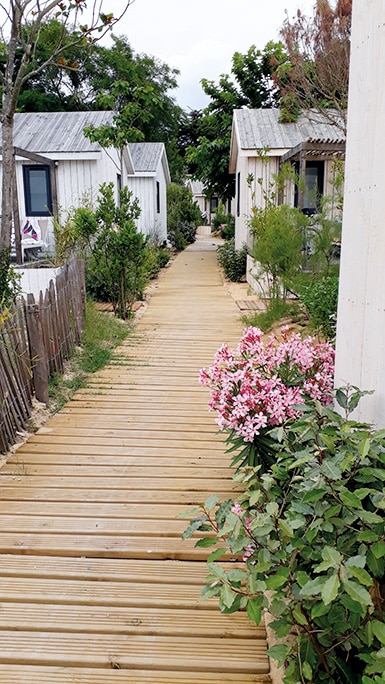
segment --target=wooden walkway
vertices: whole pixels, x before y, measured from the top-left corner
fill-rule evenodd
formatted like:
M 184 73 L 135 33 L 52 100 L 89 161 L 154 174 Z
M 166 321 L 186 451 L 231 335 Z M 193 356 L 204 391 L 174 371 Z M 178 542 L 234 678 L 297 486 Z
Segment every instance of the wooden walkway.
M 160 284 L 138 325 L 135 336 L 118 349 L 113 364 L 93 376 L 88 388 L 83 390 L 11 457 L 0 475 L 0 684 L 236 684 L 270 682 L 264 628 L 255 628 L 243 614 L 221 616 L 216 601 L 198 601 L 206 572 L 204 549 L 194 549 L 194 540 L 180 541 L 187 522 L 176 518 L 178 513 L 216 493 L 227 499 L 236 490 L 224 454 L 223 438 L 217 434 L 213 415 L 207 412 L 208 391 L 198 386 L 198 370 L 212 361 L 214 352 L 223 341 L 234 343 L 240 336 L 239 310 L 221 282 L 210 237 L 182 252 L 160 279 Z

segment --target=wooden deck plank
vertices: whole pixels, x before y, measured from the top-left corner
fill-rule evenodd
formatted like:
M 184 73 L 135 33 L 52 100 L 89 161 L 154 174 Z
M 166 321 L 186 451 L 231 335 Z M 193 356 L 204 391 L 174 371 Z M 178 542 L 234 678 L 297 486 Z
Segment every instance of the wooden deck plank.
M 165 489 L 151 491 L 145 490 L 145 483 L 142 490 L 118 489 L 107 490 L 102 488 L 97 490 L 85 487 L 76 489 L 61 487 L 44 488 L 37 482 L 35 486 L 25 487 L 15 478 L 10 487 L 0 486 L 0 502 L 18 501 L 22 500 L 29 501 L 37 500 L 55 502 L 77 502 L 124 503 L 163 503 L 167 505 L 171 501 L 180 504 L 183 509 L 203 503 L 213 493 L 212 489 L 201 490 L 197 492 L 189 489 L 187 483 L 185 491 L 169 490 Z M 220 499 L 225 500 L 234 496 L 235 489 L 220 492 Z
M 0 577 L 10 577 L 14 576 L 35 578 L 70 579 L 105 582 L 110 581 L 129 583 L 154 583 L 154 578 L 157 585 L 168 584 L 177 584 L 198 587 L 197 597 L 207 574 L 206 564 L 193 561 L 161 560 L 115 559 L 112 563 L 110 559 L 77 557 L 73 558 L 62 556 L 23 556 L 19 563 L 15 563 L 15 555 L 3 554 L 1 558 Z M 238 567 L 236 563 L 231 567 Z
M 166 669 L 162 671 L 149 669 L 129 671 L 114 668 L 106 669 L 92 668 L 52 667 L 8 664 L 0 666 L 0 681 L 9 684 L 49 684 L 53 683 L 58 684 L 254 684 L 265 684 L 270 682 L 270 677 L 264 674 L 236 673 L 231 673 L 220 671 L 213 673 L 198 671 L 192 673 L 171 671 Z
M 161 467 L 147 464 L 139 466 L 138 461 L 131 466 L 114 463 L 106 466 L 105 464 L 98 465 L 95 461 L 91 464 L 82 464 L 78 463 L 49 465 L 31 463 L 26 459 L 21 462 L 8 461 L 7 465 L 1 470 L 0 483 L 3 476 L 24 478 L 41 477 L 47 477 L 86 478 L 104 478 L 107 484 L 109 478 L 120 478 L 125 482 L 126 478 L 138 479 L 139 476 L 148 478 L 155 477 L 160 480 L 165 479 L 169 481 L 175 479 L 180 480 L 184 478 L 194 481 L 198 477 L 200 481 L 207 480 L 226 480 L 227 484 L 232 471 L 228 468 L 206 468 L 201 464 L 194 467 L 163 466 Z
M 154 536 L 154 520 L 156 520 L 156 535 L 162 537 L 176 537 L 180 539 L 188 523 L 182 520 L 176 520 L 172 517 L 161 519 L 154 515 L 150 518 L 142 517 L 139 511 L 136 519 L 132 516 L 108 518 L 100 517 L 100 510 L 99 516 L 85 517 L 76 516 L 70 517 L 58 516 L 24 515 L 0 515 L 0 539 L 2 534 L 17 533 L 22 535 L 26 529 L 31 534 L 75 534 L 79 536 L 96 534 L 100 535 L 125 536 L 138 536 L 143 537 Z
M 216 672 L 220 669 L 234 673 L 268 673 L 269 667 L 264 640 L 225 639 L 209 637 L 168 637 L 148 635 L 144 636 L 138 635 L 102 634 L 37 632 L 18 632 L 16 641 L 14 632 L 3 630 L 1 634 L 2 650 L 1 658 L 4 662 L 19 664 L 55 665 L 79 667 L 107 667 L 113 669 L 142 669 L 151 662 L 152 668 L 162 670 Z
M 3 630 L 45 631 L 57 631 L 60 624 L 60 631 L 71 633 L 85 632 L 92 634 L 141 634 L 169 636 L 192 636 L 240 639 L 264 639 L 266 635 L 263 627 L 253 627 L 245 615 L 239 612 L 236 616 L 226 616 L 212 610 L 203 610 L 183 609 L 176 622 L 174 610 L 165 608 L 123 607 L 51 604 L 2 602 L 1 608 L 2 614 L 1 622 Z
M 28 531 L 11 533 L 0 531 L 0 553 L 10 553 L 14 552 L 30 554 L 57 555 L 120 558 L 132 558 L 143 559 L 147 558 L 164 559 L 197 560 L 204 561 L 207 556 L 207 550 L 195 546 L 195 539 L 186 540 L 182 546 L 180 536 L 176 537 L 158 535 L 156 525 L 152 522 L 153 532 L 156 536 L 144 535 L 140 536 L 124 534 L 117 535 L 95 534 L 69 534 L 53 532 L 52 534 L 34 533 Z
M 97 477 L 93 476 L 87 478 L 87 486 L 93 490 L 103 489 L 136 490 L 149 490 L 154 491 L 158 490 L 177 491 L 181 490 L 198 492 L 205 491 L 210 487 L 216 492 L 229 491 L 229 486 L 233 492 L 242 491 L 241 486 L 234 483 L 229 483 L 228 479 L 211 478 L 204 480 L 198 477 L 191 477 L 185 480 L 181 477 L 130 477 L 117 475 L 116 477 Z M 46 489 L 53 488 L 69 488 L 73 491 L 84 488 L 84 478 L 74 470 L 73 476 L 61 476 L 59 472 L 57 476 L 40 475 L 38 479 L 38 487 Z M 12 484 L 18 485 L 24 489 L 36 487 L 36 478 L 27 474 L 17 475 L 0 475 L 0 487 L 6 487 Z
M 145 452 L 132 456 L 120 452 L 115 455 L 101 452 L 97 454 L 91 449 L 85 455 L 80 448 L 79 453 L 68 452 L 65 448 L 55 450 L 20 450 L 9 457 L 3 472 L 17 474 L 26 470 L 30 473 L 35 472 L 30 466 L 37 467 L 57 465 L 58 468 L 81 467 L 81 466 L 94 467 L 95 476 L 101 467 L 115 469 L 123 464 L 127 471 L 137 468 L 137 473 L 148 474 L 149 469 L 161 469 L 161 472 L 167 472 L 171 467 L 176 472 L 186 474 L 187 470 L 198 472 L 201 477 L 209 478 L 212 471 L 220 472 L 226 471 L 229 478 L 232 472 L 227 463 L 227 459 L 222 456 L 209 458 L 174 455 L 167 450 L 168 456 L 150 456 Z
M 224 440 L 207 408 L 210 393 L 199 385 L 199 370 L 212 362 L 215 351 L 224 340 L 235 347 L 241 331 L 236 306 L 229 298 L 216 271 L 215 253 L 187 250 L 167 271 L 159 289 L 141 319 L 134 336 L 123 343 L 111 364 L 90 378 L 89 387 L 81 389 L 62 411 L 19 448 L 0 472 L 0 644 L 0 684 L 227 684 L 270 683 L 265 627 L 254 627 L 244 612 L 221 616 L 215 599 L 200 601 L 207 570 L 205 561 L 210 549 L 195 548 L 195 538 L 184 541 L 180 538 L 189 521 L 177 519 L 178 514 L 218 493 L 221 500 L 236 496 L 242 488 L 232 480 Z M 227 555 L 220 562 L 229 568 Z M 242 567 L 241 561 L 230 566 Z

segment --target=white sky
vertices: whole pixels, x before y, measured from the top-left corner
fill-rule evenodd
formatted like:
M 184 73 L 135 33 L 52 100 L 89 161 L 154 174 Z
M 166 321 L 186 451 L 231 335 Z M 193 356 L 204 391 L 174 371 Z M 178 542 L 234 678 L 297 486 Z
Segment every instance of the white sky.
M 207 105 L 208 101 L 200 85 L 200 80 L 204 78 L 217 81 L 220 74 L 231 72 L 231 57 L 237 51 L 243 54 L 253 45 L 262 50 L 268 41 L 279 39 L 279 30 L 285 18 L 285 9 L 292 18 L 299 8 L 310 16 L 316 0 L 193 0 L 135 0 L 124 17 L 114 28 L 115 35 L 125 35 L 135 52 L 149 54 L 180 70 L 178 90 L 173 91 L 173 95 L 184 109 L 199 109 Z M 116 16 L 123 0 L 116 0 L 107 4 Z

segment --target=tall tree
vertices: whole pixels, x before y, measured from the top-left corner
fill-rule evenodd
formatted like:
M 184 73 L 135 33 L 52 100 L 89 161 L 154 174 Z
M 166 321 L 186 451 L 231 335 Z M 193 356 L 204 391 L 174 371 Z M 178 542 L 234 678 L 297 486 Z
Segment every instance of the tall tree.
M 275 68 L 274 78 L 282 93 L 281 107 L 282 113 L 281 121 L 290 121 L 295 119 L 300 109 L 304 108 L 319 111 L 346 132 L 346 118 L 349 76 L 350 43 L 352 0 L 317 0 L 312 18 L 299 11 L 291 22 L 288 15 L 280 31 L 288 57 L 288 61 Z
M 203 90 L 212 100 L 203 111 L 195 127 L 198 132 L 198 145 L 187 148 L 187 157 L 192 175 L 204 183 L 208 196 L 219 195 L 223 200 L 233 196 L 233 180 L 228 174 L 229 155 L 233 110 L 245 106 L 256 108 L 276 106 L 279 100 L 279 87 L 272 79 L 273 69 L 288 60 L 281 43 L 269 42 L 261 52 L 253 45 L 245 55 L 238 52 L 233 55 L 231 75 L 222 75 L 218 84 L 203 78 L 202 83 Z
M 141 133 L 140 138 L 147 142 L 165 142 L 171 175 L 175 179 L 181 173 L 183 162 L 177 151 L 178 128 L 184 120 L 185 115 L 170 93 L 177 85 L 178 70 L 170 67 L 156 58 L 148 55 L 135 53 L 126 38 L 113 36 L 111 47 L 98 46 L 85 65 L 83 82 L 88 84 L 91 106 L 96 109 L 105 108 L 114 110 L 118 118 L 121 131 L 126 127 L 127 141 L 133 139 L 127 128 L 131 117 L 126 115 L 136 102 L 138 106 L 133 123 L 136 129 Z M 116 83 L 120 83 L 120 89 L 116 88 Z
M 15 167 L 13 148 L 13 138 L 14 116 L 20 91 L 24 82 L 29 78 L 47 68 L 53 63 L 61 61 L 64 49 L 70 47 L 64 39 L 70 28 L 73 33 L 72 46 L 78 45 L 83 42 L 91 45 L 102 38 L 114 25 L 126 11 L 131 1 L 127 0 L 120 15 L 116 17 L 111 13 L 103 13 L 103 0 L 61 0 L 9 0 L 8 4 L 0 3 L 0 38 L 4 51 L 0 72 L 0 83 L 2 87 L 2 219 L 0 237 L 0 267 L 2 271 L 8 267 L 11 241 L 12 223 L 12 198 Z M 57 35 L 45 60 L 39 62 L 36 57 L 40 41 L 42 24 L 53 18 L 57 19 L 62 29 Z

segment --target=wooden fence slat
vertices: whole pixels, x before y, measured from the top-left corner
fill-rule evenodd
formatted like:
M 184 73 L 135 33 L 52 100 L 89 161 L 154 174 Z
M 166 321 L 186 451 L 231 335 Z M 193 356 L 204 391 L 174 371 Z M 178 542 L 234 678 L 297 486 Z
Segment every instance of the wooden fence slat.
M 43 333 L 41 323 L 39 307 L 35 303 L 33 295 L 29 294 L 27 297 L 26 316 L 29 341 L 31 353 L 31 358 L 33 362 L 33 375 L 35 394 L 37 400 L 44 403 L 48 403 L 49 396 L 48 393 L 48 372 L 47 361 L 43 341 Z
M 21 299 L 10 314 L 10 318 L 0 326 L 0 453 L 5 452 L 16 440 L 18 431 L 25 428 L 31 411 L 33 394 L 39 402 L 48 403 L 48 377 L 56 372 L 62 372 L 64 359 L 68 359 L 74 346 L 80 342 L 84 325 L 85 301 L 84 260 L 73 259 L 66 266 L 62 273 L 58 275 L 56 282 L 50 281 L 49 289 L 45 293 L 41 292 L 38 304 L 32 294 L 27 295 L 27 300 Z

